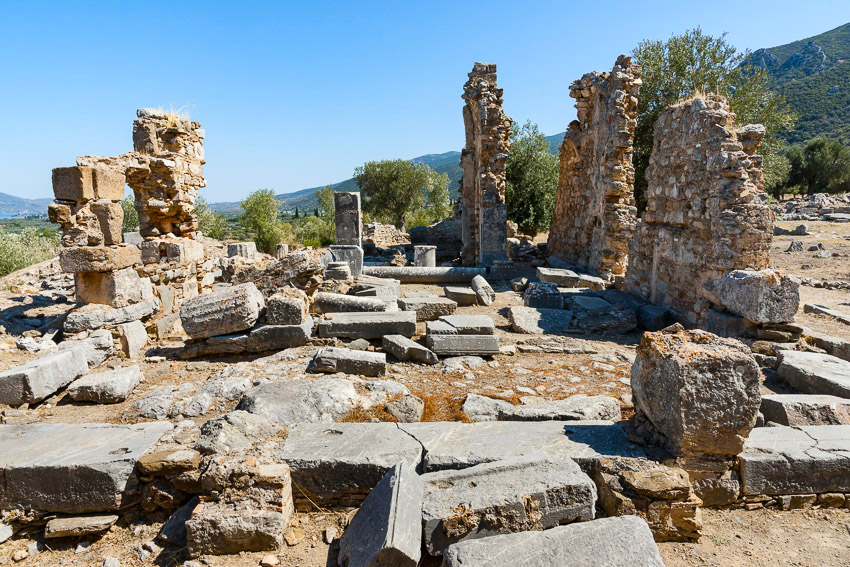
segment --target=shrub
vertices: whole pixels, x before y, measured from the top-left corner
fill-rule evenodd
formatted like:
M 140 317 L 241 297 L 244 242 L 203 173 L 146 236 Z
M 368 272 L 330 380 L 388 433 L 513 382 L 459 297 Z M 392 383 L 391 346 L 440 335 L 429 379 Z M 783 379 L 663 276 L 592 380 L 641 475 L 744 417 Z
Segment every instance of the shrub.
M 54 235 L 40 235 L 32 228 L 25 229 L 19 234 L 7 233 L 0 227 L 0 277 L 51 258 L 58 255 L 60 242 L 58 237 Z

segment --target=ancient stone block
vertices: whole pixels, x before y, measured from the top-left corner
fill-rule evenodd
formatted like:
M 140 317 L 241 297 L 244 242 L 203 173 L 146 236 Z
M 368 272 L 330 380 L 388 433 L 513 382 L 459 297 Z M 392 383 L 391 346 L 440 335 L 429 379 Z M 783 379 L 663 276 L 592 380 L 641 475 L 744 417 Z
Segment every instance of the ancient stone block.
M 385 475 L 366 498 L 342 536 L 340 543 L 339 562 L 349 567 L 366 567 L 385 564 L 400 567 L 416 567 L 421 556 L 421 544 L 422 538 L 421 517 L 423 482 L 410 465 L 397 464 Z
M 426 326 L 427 334 L 454 335 L 493 335 L 495 332 L 495 328 L 492 318 L 487 315 L 449 315 L 440 317 L 437 321 L 429 322 Z
M 119 517 L 116 515 L 109 515 L 107 516 L 86 516 L 62 518 L 55 518 L 51 520 L 45 525 L 44 536 L 47 539 L 65 537 L 80 537 L 105 532 L 118 521 Z
M 631 372 L 631 384 L 636 412 L 647 418 L 666 440 L 672 454 L 685 457 L 707 455 L 733 456 L 741 452 L 748 432 L 754 427 L 760 403 L 760 371 L 748 347 L 733 339 L 724 339 L 703 331 L 670 330 L 643 334 Z
M 326 266 L 332 262 L 346 262 L 350 268 L 351 276 L 355 278 L 359 277 L 363 271 L 363 261 L 364 253 L 362 247 L 355 245 L 344 245 L 336 244 L 330 246 L 327 253 L 322 258 L 322 263 Z
M 514 332 L 525 334 L 560 334 L 568 331 L 573 315 L 571 311 L 560 309 L 553 309 L 512 306 L 507 313 Z
M 361 246 L 362 235 L 361 218 L 361 201 L 359 192 L 334 192 L 335 235 L 336 244 L 343 245 Z
M 319 292 L 313 298 L 313 311 L 318 314 L 329 313 L 370 312 L 379 312 L 398 311 L 398 305 L 393 301 L 370 297 L 362 297 L 351 295 L 345 295 L 337 293 Z
M 53 189 L 56 199 L 74 201 L 78 202 L 99 199 L 118 201 L 124 198 L 125 180 L 124 175 L 112 169 L 104 167 L 89 167 L 71 166 L 54 168 L 52 174 Z
M 486 268 L 452 267 L 440 267 L 430 268 L 411 266 L 367 266 L 363 269 L 365 274 L 375 277 L 393 279 L 403 283 L 469 283 L 476 275 L 486 275 Z
M 782 350 L 779 354 L 779 365 L 776 373 L 785 381 L 799 391 L 806 394 L 815 394 L 836 396 L 850 399 L 850 362 L 829 355 L 818 353 L 787 350 Z
M 493 356 L 499 353 L 499 342 L 497 337 L 493 335 L 463 335 L 434 334 L 426 336 L 426 344 L 431 351 L 440 356 Z
M 307 298 L 303 291 L 293 288 L 287 288 L 271 296 L 266 302 L 266 320 L 269 325 L 300 325 L 307 321 L 308 316 Z
M 75 273 L 75 287 L 77 302 L 82 303 L 96 303 L 108 305 L 115 307 L 124 307 L 150 298 L 153 294 L 153 289 L 149 278 L 140 278 L 135 269 L 129 267 L 122 269 L 106 272 L 81 272 Z
M 557 287 L 579 287 L 580 278 L 578 274 L 571 270 L 565 269 L 538 267 L 536 273 L 538 280 L 542 282 L 548 282 L 556 284 Z
M 260 325 L 253 328 L 247 333 L 213 336 L 187 345 L 180 351 L 179 356 L 185 359 L 211 355 L 247 353 L 255 353 L 281 350 L 305 345 L 312 334 L 312 320 L 308 319 L 305 323 L 298 325 Z
M 458 471 L 449 470 L 423 474 L 424 485 L 422 516 L 425 546 L 432 555 L 441 555 L 448 546 L 459 541 L 482 538 L 493 535 L 539 529 L 545 529 L 572 522 L 592 520 L 595 513 L 596 487 L 571 459 L 552 461 L 544 456 L 512 458 L 475 466 Z
M 706 285 L 709 296 L 716 304 L 730 312 L 757 323 L 783 323 L 793 321 L 799 306 L 799 282 L 794 278 L 772 270 L 734 270 L 720 279 Z
M 420 344 L 408 338 L 401 335 L 384 335 L 382 338 L 382 348 L 397 359 L 401 361 L 410 361 L 419 362 L 427 364 L 436 364 L 438 361 L 436 354 Z
M 445 286 L 444 291 L 445 297 L 453 301 L 460 306 L 467 306 L 477 304 L 477 294 L 470 287 L 450 286 Z
M 446 297 L 441 297 L 433 295 L 415 295 L 398 299 L 398 307 L 403 311 L 413 311 L 416 313 L 417 321 L 431 321 L 445 315 L 450 315 L 454 313 L 457 307 L 457 303 Z
M 471 286 L 477 295 L 479 304 L 484 305 L 490 305 L 494 302 L 496 297 L 495 292 L 482 275 L 476 275 L 471 282 Z
M 160 306 L 157 298 L 151 298 L 144 301 L 121 308 L 109 308 L 96 304 L 87 305 L 68 314 L 65 321 L 64 330 L 74 332 L 97 329 L 146 318 L 156 312 Z
M 414 247 L 414 266 L 423 267 L 436 267 L 436 246 L 418 245 Z
M 763 395 L 760 410 L 766 422 L 772 422 L 788 426 L 823 425 L 850 425 L 850 399 L 827 395 L 783 394 Z
M 63 271 L 71 273 L 78 272 L 108 272 L 123 269 L 141 263 L 141 257 L 139 249 L 134 246 L 89 246 L 85 247 L 75 247 L 65 248 L 60 251 L 60 265 Z
M 520 398 L 520 405 L 515 405 L 507 401 L 474 394 L 468 394 L 462 407 L 463 412 L 474 422 L 491 421 L 545 421 L 549 420 L 560 421 L 583 420 L 619 420 L 621 416 L 620 402 L 616 399 L 608 396 L 588 396 L 579 394 L 560 400 L 549 400 L 533 396 L 524 396 Z
M 531 282 L 526 286 L 523 298 L 523 303 L 525 307 L 531 308 L 554 309 L 562 309 L 564 305 L 564 300 L 561 292 L 555 282 Z
M 191 338 L 203 338 L 229 334 L 251 328 L 257 321 L 266 304 L 263 296 L 253 283 L 241 284 L 212 293 L 203 295 L 184 301 L 179 312 L 184 330 Z
M 142 379 L 141 371 L 138 365 L 134 365 L 96 374 L 88 374 L 72 382 L 68 388 L 68 394 L 73 400 L 103 404 L 110 403 L 119 403 L 126 400 Z
M 386 355 L 382 353 L 353 350 L 346 348 L 325 347 L 317 351 L 311 363 L 310 370 L 314 372 L 335 373 L 340 372 L 365 376 L 382 376 L 386 370 Z
M 79 348 L 61 350 L 48 354 L 19 366 L 8 369 L 0 372 L 0 403 L 16 407 L 26 403 L 38 402 L 48 397 L 77 378 L 87 373 L 89 369 L 83 350 Z
M 387 334 L 398 334 L 410 337 L 416 334 L 416 313 L 399 311 L 397 312 L 373 313 L 337 313 L 326 315 L 318 323 L 318 336 L 323 337 L 337 337 L 355 339 L 377 339 Z
M 242 257 L 251 260 L 255 259 L 257 255 L 257 250 L 255 242 L 244 242 L 240 243 L 231 243 L 227 245 L 227 257 Z
M 144 347 L 147 343 L 148 337 L 144 324 L 141 321 L 137 320 L 118 325 L 118 333 L 122 351 L 125 357 L 130 358 L 134 358 Z

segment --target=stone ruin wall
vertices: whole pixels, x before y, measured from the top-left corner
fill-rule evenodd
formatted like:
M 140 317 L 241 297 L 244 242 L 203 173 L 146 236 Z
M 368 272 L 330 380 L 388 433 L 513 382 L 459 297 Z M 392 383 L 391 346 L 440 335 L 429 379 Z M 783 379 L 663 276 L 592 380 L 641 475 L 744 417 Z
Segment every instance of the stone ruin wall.
M 502 110 L 503 90 L 497 87 L 496 65 L 476 62 L 464 88 L 463 98 L 466 103 L 463 109 L 466 143 L 461 155 L 462 178 L 460 184 L 460 195 L 463 206 L 463 243 L 462 260 L 465 265 L 486 264 L 505 259 L 507 210 L 505 205 L 506 161 L 510 146 L 511 120 Z
M 610 280 L 624 277 L 627 265 L 628 243 L 635 229 L 637 211 L 633 194 L 634 172 L 632 161 L 634 135 L 637 119 L 637 97 L 641 83 L 639 66 L 631 63 L 631 58 L 621 54 L 610 73 L 589 72 L 570 86 L 570 96 L 575 99 L 578 119 L 570 124 L 560 150 L 560 170 L 555 210 L 548 243 L 548 252 L 569 261 L 587 273 Z
M 736 131 L 735 117 L 723 97 L 710 95 L 673 106 L 662 112 L 655 126 L 653 148 L 648 169 L 647 208 L 629 245 L 627 291 L 652 303 L 667 306 L 690 324 L 702 325 L 712 305 L 703 287 L 733 270 L 744 269 L 760 270 L 768 267 L 773 228 L 773 214 L 763 200 L 763 168 L 761 156 L 755 154 L 765 130 L 757 124 Z
M 81 303 L 99 303 L 119 308 L 128 302 L 122 288 L 132 287 L 153 288 L 163 315 L 176 314 L 181 300 L 211 290 L 218 272 L 216 258 L 206 258 L 194 210 L 198 191 L 206 185 L 203 175 L 205 133 L 200 123 L 173 114 L 151 109 L 139 109 L 133 125 L 134 151 L 114 157 L 84 156 L 77 158 L 77 166 L 54 169 L 53 181 L 56 200 L 50 208 L 51 221 L 61 224 L 64 248 L 59 258 L 64 271 L 75 273 L 77 300 Z M 139 216 L 139 242 L 123 243 L 122 229 L 123 215 L 120 202 L 124 195 L 125 182 L 133 190 L 136 210 Z M 143 291 L 135 295 L 135 301 L 145 300 L 151 295 Z M 133 278 L 127 275 L 126 270 L 131 267 L 136 273 Z M 69 247 L 89 247 L 84 251 L 72 251 Z

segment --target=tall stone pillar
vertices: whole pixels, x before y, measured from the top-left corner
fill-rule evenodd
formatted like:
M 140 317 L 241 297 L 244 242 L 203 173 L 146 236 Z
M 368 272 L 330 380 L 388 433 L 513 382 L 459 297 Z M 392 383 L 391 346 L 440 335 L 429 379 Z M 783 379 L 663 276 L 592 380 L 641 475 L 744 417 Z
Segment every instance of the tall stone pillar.
M 466 144 L 461 157 L 462 176 L 460 192 L 463 208 L 463 243 L 462 259 L 465 265 L 487 264 L 506 259 L 507 213 L 505 202 L 505 185 L 506 161 L 510 146 L 511 119 L 505 115 L 502 109 L 502 89 L 497 88 L 496 65 L 476 62 L 465 86 L 462 97 L 466 103 L 463 112 L 466 136 Z
M 356 192 L 334 192 L 335 218 L 335 235 L 336 243 L 330 246 L 328 251 L 321 261 L 326 266 L 331 262 L 346 262 L 349 266 L 352 277 L 359 277 L 362 271 L 364 253 L 362 246 L 362 222 L 360 194 Z

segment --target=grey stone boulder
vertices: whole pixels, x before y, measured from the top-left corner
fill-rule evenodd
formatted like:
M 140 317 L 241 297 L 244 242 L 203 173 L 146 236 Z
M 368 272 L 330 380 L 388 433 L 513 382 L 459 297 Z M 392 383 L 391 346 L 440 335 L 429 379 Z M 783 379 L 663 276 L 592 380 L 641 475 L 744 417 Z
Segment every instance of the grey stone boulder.
M 297 288 L 288 288 L 272 295 L 266 302 L 266 322 L 270 325 L 300 325 L 306 322 L 309 316 L 308 311 L 308 301 L 305 293 Z
M 212 293 L 205 294 L 183 301 L 180 310 L 180 317 L 184 330 L 189 337 L 197 339 L 230 334 L 249 329 L 257 322 L 265 307 L 265 299 L 254 283 L 249 282 L 228 287 Z
M 61 351 L 68 349 L 81 349 L 90 370 L 100 365 L 112 355 L 114 351 L 114 345 L 112 335 L 110 331 L 105 329 L 100 329 L 92 332 L 89 336 L 84 339 L 78 340 L 67 340 L 59 343 L 57 350 Z
M 543 282 L 554 283 L 558 287 L 564 287 L 568 288 L 575 287 L 580 287 L 580 276 L 571 270 L 554 268 L 538 267 L 536 274 L 539 281 Z
M 637 327 L 637 321 L 634 311 L 622 305 L 611 305 L 613 306 L 590 309 L 574 309 L 572 327 L 588 333 L 613 334 L 621 334 L 629 332 Z M 597 299 L 603 301 L 599 298 L 584 297 L 583 300 Z
M 426 336 L 426 346 L 437 355 L 442 356 L 462 356 L 466 355 L 483 356 L 493 356 L 499 354 L 499 342 L 497 337 L 493 335 L 466 335 L 430 334 Z
M 754 426 L 761 402 L 760 389 L 760 371 L 749 348 L 735 339 L 721 338 L 704 331 L 678 331 L 672 326 L 670 330 L 643 334 L 631 372 L 631 384 L 635 408 L 639 418 L 644 416 L 668 443 L 668 448 L 674 455 L 686 457 L 708 455 L 734 456 L 742 451 L 745 439 Z
M 168 519 L 162 527 L 156 539 L 181 547 L 187 547 L 187 536 L 186 523 L 191 517 L 195 509 L 200 503 L 199 498 L 195 496 L 173 513 Z
M 302 423 L 330 423 L 340 420 L 357 407 L 371 407 L 373 401 L 358 394 L 352 381 L 338 378 L 322 378 L 313 381 L 297 380 L 288 380 L 271 382 L 254 387 L 243 396 L 237 408 L 289 427 Z
M 293 496 L 297 510 L 313 510 L 315 505 L 326 507 L 359 506 L 370 492 L 391 468 L 398 464 L 403 463 L 415 468 L 421 460 L 422 447 L 418 441 L 403 431 L 395 423 L 338 423 L 334 424 L 301 424 L 294 428 L 287 438 L 280 458 L 290 465 L 293 485 L 298 487 Z
M 126 400 L 142 379 L 141 369 L 137 364 L 131 366 L 118 368 L 110 371 L 94 374 L 88 374 L 74 381 L 68 388 L 68 394 L 74 401 L 89 402 L 104 404 L 119 403 Z
M 450 546 L 444 554 L 443 567 L 501 567 L 512 565 L 527 567 L 665 567 L 651 530 L 645 521 L 637 516 L 627 516 L 608 518 L 556 527 L 543 531 L 533 531 L 494 536 L 482 539 L 463 541 Z
M 528 457 L 509 458 L 460 470 L 447 470 L 421 475 L 424 483 L 422 518 L 425 546 L 431 555 L 440 555 L 453 543 L 500 534 L 545 529 L 577 521 L 593 520 L 595 512 L 596 485 L 571 459 L 553 461 L 542 455 Z
M 333 347 L 324 347 L 317 351 L 310 365 L 310 371 L 314 372 L 333 373 L 341 372 L 351 374 L 374 377 L 384 375 L 386 370 L 386 355 L 382 353 Z
M 176 414 L 175 407 L 179 402 L 188 399 L 190 395 L 194 393 L 196 386 L 190 383 L 184 383 L 177 385 L 165 385 L 157 388 L 143 398 L 135 402 L 126 413 L 124 417 L 138 417 L 161 420 Z
M 456 302 L 446 297 L 441 297 L 433 295 L 415 295 L 397 299 L 398 307 L 403 311 L 414 311 L 417 317 L 417 321 L 431 321 L 445 315 L 450 315 L 454 313 L 458 305 Z
M 318 337 L 329 338 L 333 337 L 355 339 L 378 339 L 388 334 L 399 334 L 410 338 L 416 334 L 416 314 L 412 312 L 396 311 L 398 312 L 368 313 L 341 313 L 327 314 L 318 323 Z
M 386 411 L 403 423 L 412 423 L 421 421 L 425 408 L 425 404 L 423 400 L 415 396 L 408 394 L 396 400 L 391 401 L 386 404 Z
M 245 411 L 237 410 L 205 422 L 200 429 L 200 436 L 194 447 L 202 454 L 229 454 L 246 452 L 253 445 L 277 433 L 282 428 L 279 424 Z
M 69 313 L 65 319 L 64 330 L 73 333 L 89 330 L 96 330 L 108 326 L 115 326 L 120 324 L 147 318 L 159 310 L 160 303 L 157 298 L 153 297 L 144 301 L 121 308 L 111 308 L 98 304 L 87 304 Z
M 785 394 L 762 395 L 761 410 L 765 421 L 790 426 L 821 425 L 850 425 L 850 399 L 827 395 Z
M 495 326 L 491 317 L 487 315 L 450 315 L 441 317 L 436 321 L 426 323 L 427 335 L 493 335 L 495 332 Z
M 437 364 L 438 358 L 431 350 L 409 338 L 399 335 L 386 335 L 382 337 L 382 347 L 384 351 L 390 354 L 400 361 L 405 361 L 418 362 L 426 364 Z
M 386 300 L 375 297 L 364 297 L 325 292 L 318 292 L 313 299 L 313 311 L 318 314 L 329 313 L 364 312 L 386 312 L 397 311 L 398 307 L 393 300 Z
M 77 349 L 60 350 L 50 353 L 22 365 L 0 372 L 0 403 L 16 407 L 26 403 L 38 402 L 50 396 L 73 381 L 80 376 L 87 373 L 89 369 L 83 349 Z
M 59 518 L 55 518 L 47 522 L 44 532 L 44 537 L 48 539 L 66 537 L 80 537 L 104 532 L 108 530 L 118 521 L 119 517 L 116 515 L 106 515 L 104 516 L 82 516 Z
M 0 425 L 0 477 L 4 478 L 0 490 L 0 508 L 7 509 L 18 507 L 48 512 L 72 514 L 91 513 L 118 510 L 138 485 L 134 471 L 139 458 L 154 446 L 172 426 L 166 422 L 151 422 L 132 425 L 88 424 L 58 424 Z
M 495 301 L 496 297 L 495 291 L 493 289 L 483 276 L 479 274 L 473 277 L 471 283 L 471 287 L 477 296 L 479 304 L 484 305 L 490 305 Z
M 346 567 L 371 567 L 390 564 L 394 567 L 416 567 L 421 557 L 421 546 L 422 536 L 421 517 L 423 482 L 410 465 L 396 464 L 380 481 L 366 498 L 346 529 L 340 541 L 339 564 Z
M 299 325 L 260 325 L 252 328 L 249 332 L 211 337 L 189 343 L 179 352 L 178 357 L 188 359 L 204 356 L 227 354 L 254 353 L 277 351 L 305 345 L 312 334 L 312 319 L 308 318 L 306 322 Z
M 231 243 L 227 245 L 227 257 L 242 257 L 253 261 L 257 255 L 257 250 L 255 242 L 242 242 L 240 243 Z
M 193 511 L 191 517 L 185 524 L 187 535 L 187 546 L 190 557 L 198 557 L 202 555 L 225 555 L 247 552 L 272 551 L 278 549 L 283 541 L 283 534 L 289 519 L 289 513 L 266 509 L 252 509 L 250 499 L 246 502 L 226 502 L 220 501 L 200 503 Z
M 743 317 L 756 323 L 781 323 L 793 321 L 799 306 L 799 281 L 792 277 L 770 269 L 763 270 L 734 270 L 707 286 L 706 292 L 714 303 L 732 313 Z
M 564 306 L 564 299 L 561 291 L 556 283 L 552 282 L 531 282 L 526 286 L 523 297 L 523 306 L 530 308 L 552 309 L 561 310 Z
M 507 401 L 474 394 L 468 394 L 462 408 L 472 422 L 493 421 L 541 421 L 554 420 L 559 421 L 582 420 L 621 420 L 620 402 L 616 399 L 606 396 L 598 396 L 574 395 L 562 400 L 547 400 L 538 397 L 524 396 L 520 398 L 521 405 L 515 405 Z
M 830 355 L 812 352 L 781 350 L 779 354 L 779 365 L 776 372 L 780 378 L 801 392 L 808 394 L 828 395 L 846 398 L 850 398 L 850 362 L 838 358 Z
M 475 291 L 471 287 L 453 286 L 445 286 L 444 291 L 445 297 L 453 301 L 460 306 L 468 306 L 477 304 L 478 297 Z
M 520 306 L 511 306 L 508 311 L 508 318 L 511 323 L 514 332 L 524 334 L 557 334 L 564 333 L 569 330 L 573 315 L 571 311 L 559 309 L 536 308 Z

